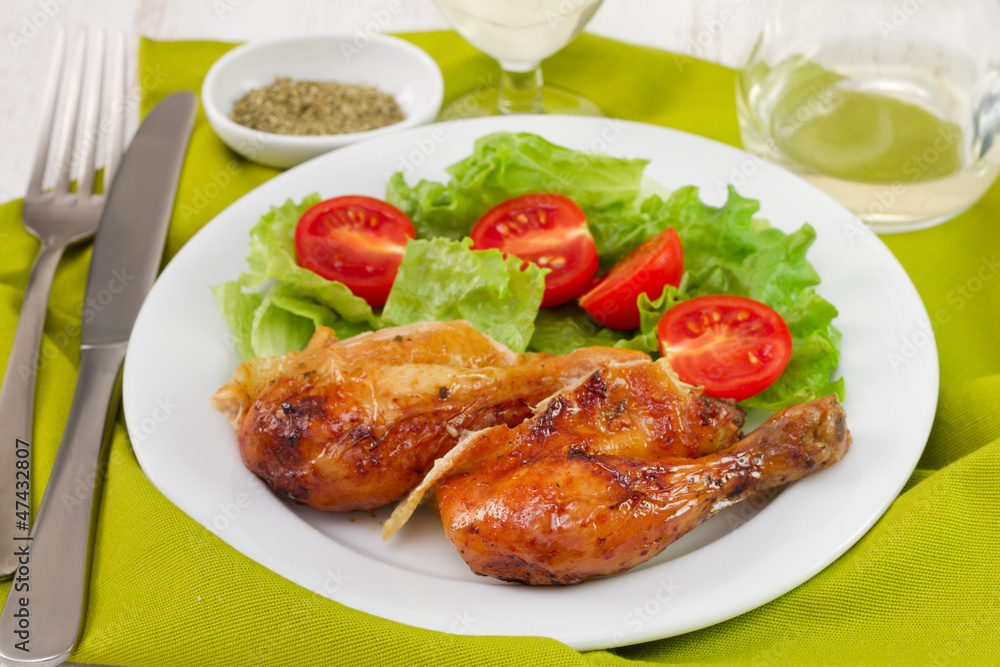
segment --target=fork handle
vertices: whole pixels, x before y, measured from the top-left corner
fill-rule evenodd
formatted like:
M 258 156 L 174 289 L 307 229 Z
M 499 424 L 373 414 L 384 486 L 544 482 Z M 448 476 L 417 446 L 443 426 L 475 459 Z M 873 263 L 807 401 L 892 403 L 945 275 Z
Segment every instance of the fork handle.
M 118 379 L 126 348 L 124 342 L 110 345 L 81 347 L 80 370 L 67 424 L 30 540 L 26 561 L 15 577 L 0 617 L 0 658 L 5 666 L 54 666 L 68 659 L 81 629 L 88 582 L 92 544 L 90 537 L 98 505 L 96 501 L 104 474 L 104 460 L 113 421 L 109 416 L 117 411 Z
M 26 485 L 15 477 L 19 451 L 24 460 L 30 461 L 30 453 L 36 380 L 40 359 L 39 353 L 48 300 L 57 267 L 65 246 L 53 246 L 43 243 L 28 278 L 13 344 L 0 391 L 0 579 L 9 578 L 18 567 L 17 557 L 13 553 L 18 542 L 13 538 L 27 535 L 27 527 L 18 528 L 18 519 L 15 511 L 30 505 L 30 479 Z

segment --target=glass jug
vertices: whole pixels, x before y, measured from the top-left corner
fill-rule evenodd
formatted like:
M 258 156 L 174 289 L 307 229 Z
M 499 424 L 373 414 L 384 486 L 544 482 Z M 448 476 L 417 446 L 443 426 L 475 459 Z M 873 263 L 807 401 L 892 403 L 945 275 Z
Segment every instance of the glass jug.
M 1000 173 L 1000 151 L 995 144 L 1000 118 L 1000 3 L 981 0 L 777 0 L 745 68 L 737 76 L 737 102 L 741 136 L 746 149 L 791 169 L 837 199 L 879 233 L 924 228 L 948 220 L 978 201 Z

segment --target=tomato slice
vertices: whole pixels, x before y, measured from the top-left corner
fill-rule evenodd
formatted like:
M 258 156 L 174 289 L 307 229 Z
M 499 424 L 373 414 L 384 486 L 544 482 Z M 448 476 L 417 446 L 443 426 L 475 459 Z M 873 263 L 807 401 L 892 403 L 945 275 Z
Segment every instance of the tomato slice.
M 545 277 L 545 291 L 541 307 L 549 307 L 564 303 L 580 295 L 592 281 L 598 269 L 598 258 L 596 246 L 587 226 L 585 213 L 571 200 L 561 195 L 540 193 L 524 195 L 504 201 L 486 212 L 475 225 L 470 233 L 474 250 L 497 248 L 503 252 L 550 270 Z
M 763 391 L 779 377 L 787 365 L 792 354 L 792 339 L 787 325 L 778 313 L 765 304 L 745 297 L 730 295 L 706 295 L 681 302 L 668 309 L 658 324 L 659 348 L 682 381 L 703 387 L 706 395 L 742 401 Z
M 666 285 L 678 286 L 683 276 L 684 262 L 681 243 L 674 228 L 670 228 L 645 241 L 615 265 L 587 292 L 579 300 L 580 305 L 600 324 L 615 329 L 633 329 L 640 326 L 640 314 L 637 302 L 639 295 L 645 293 L 651 299 L 658 299 Z
M 298 264 L 328 279 L 343 283 L 356 295 L 364 299 L 374 308 L 385 304 L 402 260 L 406 243 L 415 236 L 414 226 L 406 214 L 387 202 L 367 196 L 342 196 L 323 201 L 307 209 L 298 222 L 294 237 Z

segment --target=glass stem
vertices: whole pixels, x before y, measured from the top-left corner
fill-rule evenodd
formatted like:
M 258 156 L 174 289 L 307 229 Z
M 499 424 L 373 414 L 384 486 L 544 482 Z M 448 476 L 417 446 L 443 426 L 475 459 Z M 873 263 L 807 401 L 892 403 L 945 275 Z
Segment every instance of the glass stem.
M 514 64 L 501 62 L 501 71 L 498 100 L 498 108 L 501 114 L 534 114 L 543 113 L 542 94 L 543 79 L 540 63 L 520 64 Z

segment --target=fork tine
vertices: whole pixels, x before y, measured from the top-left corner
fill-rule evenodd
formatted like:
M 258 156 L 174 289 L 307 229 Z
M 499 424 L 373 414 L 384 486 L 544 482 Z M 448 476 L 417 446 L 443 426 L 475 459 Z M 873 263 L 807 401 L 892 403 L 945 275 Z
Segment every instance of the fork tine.
M 40 129 L 40 139 L 37 149 L 29 186 L 29 193 L 41 193 L 51 143 L 58 93 L 60 87 L 66 39 L 65 29 L 60 29 L 56 38 L 55 50 L 45 86 L 42 108 L 42 125 Z
M 85 29 L 81 29 L 78 34 L 71 64 L 71 74 L 66 92 L 64 114 L 60 121 L 61 128 L 58 147 L 54 155 L 56 159 L 57 177 L 54 191 L 57 198 L 68 192 L 74 147 L 80 100 L 82 89 L 83 67 L 86 54 L 87 34 Z
M 95 36 L 95 54 L 89 68 L 86 97 L 84 108 L 83 134 L 80 151 L 77 193 L 81 200 L 89 199 L 92 193 L 95 177 L 94 172 L 98 141 L 101 133 L 98 120 L 103 94 L 102 86 L 105 60 L 104 31 L 100 29 Z
M 112 71 L 110 87 L 111 93 L 110 107 L 111 125 L 107 143 L 107 150 L 103 180 L 103 191 L 107 194 L 123 152 L 125 143 L 126 123 L 125 112 L 127 92 L 126 87 L 126 79 L 127 61 L 125 37 L 123 32 L 119 32 L 117 37 L 115 52 L 112 58 Z

